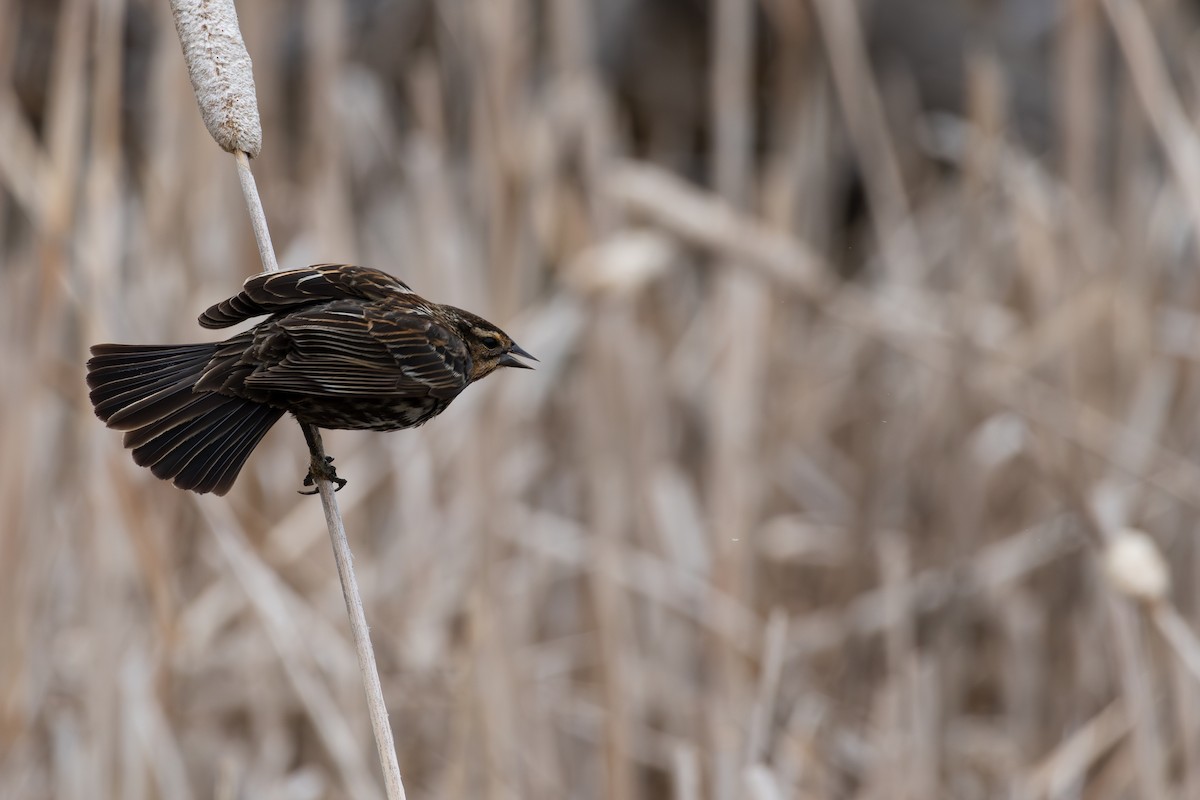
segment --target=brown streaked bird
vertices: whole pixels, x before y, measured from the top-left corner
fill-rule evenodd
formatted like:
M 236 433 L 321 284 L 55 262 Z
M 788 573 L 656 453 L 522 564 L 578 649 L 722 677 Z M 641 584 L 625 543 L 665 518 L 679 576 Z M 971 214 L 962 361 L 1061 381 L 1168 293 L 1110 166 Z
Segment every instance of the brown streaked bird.
M 516 357 L 535 359 L 493 324 L 470 312 L 424 300 L 398 279 L 377 269 L 348 265 L 327 264 L 254 276 L 246 281 L 241 292 L 207 309 L 198 319 L 204 328 L 223 328 L 267 314 L 268 318 L 246 331 L 218 343 L 181 345 L 98 344 L 91 348 L 87 379 L 94 411 L 110 428 L 126 431 L 123 444 L 132 450 L 134 461 L 185 490 L 226 494 L 256 444 L 285 412 L 319 428 L 388 431 L 419 426 L 444 410 L 465 387 L 502 367 L 530 368 Z

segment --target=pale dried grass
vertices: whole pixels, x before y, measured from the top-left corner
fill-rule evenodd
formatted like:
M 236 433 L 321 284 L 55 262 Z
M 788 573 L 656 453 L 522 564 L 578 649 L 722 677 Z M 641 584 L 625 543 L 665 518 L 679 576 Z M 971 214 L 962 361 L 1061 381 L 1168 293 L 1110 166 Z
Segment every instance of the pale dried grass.
M 1200 793 L 1200 698 L 1194 673 L 1199 501 L 1195 130 L 1185 91 L 1196 64 L 1163 57 L 1190 23 L 1183 8 L 1118 0 L 1070 0 L 1057 37 L 1061 106 L 1052 155 L 1035 160 L 1018 143 L 1003 54 L 978 48 L 967 67 L 964 116 L 888 117 L 891 86 L 873 80 L 849 3 L 762 4 L 785 65 L 757 97 L 745 0 L 720 3 L 712 187 L 678 175 L 670 120 L 636 153 L 597 64 L 585 0 L 558 3 L 534 36 L 539 3 L 442 3 L 399 67 L 362 48 L 335 4 L 242 3 L 267 138 L 255 170 L 284 266 L 343 259 L 392 269 L 423 293 L 491 316 L 543 361 L 537 372 L 491 377 L 426 428 L 393 435 L 331 434 L 326 442 L 349 486 L 341 495 L 409 793 L 436 798 L 1190 798 Z M 257 258 L 231 167 L 200 126 L 165 3 L 63 1 L 55 21 L 49 76 L 35 125 L 13 60 L 0 57 L 0 298 L 0 443 L 0 797 L 345 797 L 378 791 L 365 707 L 317 500 L 295 497 L 308 460 L 298 429 L 284 424 L 265 441 L 228 498 L 195 497 L 152 479 L 89 412 L 81 372 L 91 342 L 198 340 L 195 314 L 236 287 Z M 1147 532 L 1166 554 L 1173 589 L 1139 604 L 1113 592 L 1099 555 L 1128 526 Z M 840 180 L 853 162 L 867 164 L 868 223 L 839 234 Z M 0 13 L 0 42 L 37 34 L 29 4 Z M 416 26 L 415 1 L 389 12 Z

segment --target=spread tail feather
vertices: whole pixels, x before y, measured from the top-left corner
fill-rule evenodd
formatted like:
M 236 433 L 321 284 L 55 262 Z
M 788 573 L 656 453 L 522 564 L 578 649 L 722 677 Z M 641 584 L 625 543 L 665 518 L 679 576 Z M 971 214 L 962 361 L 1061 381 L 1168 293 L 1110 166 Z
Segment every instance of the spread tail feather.
M 225 494 L 231 487 L 252 450 L 284 412 L 253 401 L 205 391 L 195 392 L 195 386 L 220 344 L 157 346 L 104 344 L 91 347 L 93 357 L 87 362 L 89 396 L 98 417 L 112 428 L 125 431 L 124 445 L 132 450 L 135 463 L 150 468 L 158 478 L 172 480 L 177 487 L 203 493 Z

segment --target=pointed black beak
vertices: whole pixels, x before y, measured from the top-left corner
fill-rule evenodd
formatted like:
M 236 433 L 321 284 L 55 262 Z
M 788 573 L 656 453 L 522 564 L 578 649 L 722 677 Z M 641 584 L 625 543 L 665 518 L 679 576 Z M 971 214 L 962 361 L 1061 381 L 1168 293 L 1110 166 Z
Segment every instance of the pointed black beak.
M 518 356 L 537 362 L 539 360 L 514 343 L 511 347 L 508 352 L 501 356 L 499 360 L 500 366 L 528 369 L 533 369 L 532 365 L 522 362 L 515 357 Z

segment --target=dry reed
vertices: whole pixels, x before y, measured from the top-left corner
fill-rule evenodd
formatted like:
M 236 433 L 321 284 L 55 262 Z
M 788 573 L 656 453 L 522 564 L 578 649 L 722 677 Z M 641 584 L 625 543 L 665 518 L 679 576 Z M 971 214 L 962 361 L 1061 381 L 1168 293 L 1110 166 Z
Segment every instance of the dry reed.
M 424 294 L 489 315 L 543 361 L 537 372 L 491 377 L 425 428 L 386 436 L 332 432 L 326 441 L 349 485 L 340 495 L 408 791 L 419 798 L 705 798 L 1190 798 L 1200 791 L 1200 651 L 1197 647 L 1200 490 L 1200 304 L 1196 275 L 1196 63 L 1184 57 L 1197 23 L 1189 4 L 1102 0 L 977 4 L 900 0 L 879 4 L 729 0 L 366 2 L 240 5 L 266 137 L 254 171 L 283 266 L 342 259 L 391 269 Z M 81 372 L 90 342 L 197 340 L 196 313 L 237 287 L 259 259 L 231 166 L 198 121 L 168 9 L 148 0 L 13 0 L 0 14 L 0 366 L 0 797 L 357 797 L 379 792 L 357 663 L 316 500 L 295 498 L 309 460 L 293 427 L 272 432 L 227 498 L 191 497 L 150 477 L 89 412 Z

